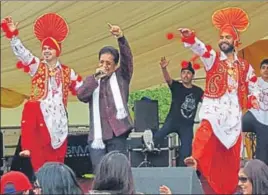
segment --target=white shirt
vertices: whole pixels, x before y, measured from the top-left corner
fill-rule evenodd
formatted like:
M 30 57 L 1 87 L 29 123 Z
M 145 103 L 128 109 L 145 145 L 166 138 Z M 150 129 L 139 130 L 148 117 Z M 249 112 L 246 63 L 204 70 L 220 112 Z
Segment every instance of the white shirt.
M 230 76 L 228 74 L 228 87 L 233 89 L 230 91 L 226 91 L 224 95 L 218 98 L 214 98 L 204 97 L 203 102 L 200 109 L 199 116 L 200 120 L 205 119 L 209 121 L 212 127 L 213 131 L 215 135 L 227 149 L 228 149 L 235 145 L 240 135 L 241 131 L 242 125 L 241 125 L 242 111 L 240 107 L 237 93 L 238 85 L 237 80 L 235 80 Z M 185 47 L 190 48 L 196 55 L 202 56 L 207 50 L 204 43 L 199 40 L 200 39 L 195 38 L 195 43 L 192 45 L 184 43 Z M 216 57 L 216 52 L 211 49 L 209 58 L 205 58 L 201 57 L 200 58 L 203 63 L 205 67 L 206 71 L 210 70 L 214 64 Z M 255 76 L 254 71 L 250 64 L 247 76 L 247 82 L 248 80 L 251 87 L 250 90 L 250 94 L 258 95 L 257 89 L 254 83 L 249 81 L 252 77 Z M 220 55 L 220 60 L 222 61 L 227 59 L 227 57 L 222 51 Z M 235 54 L 235 60 L 238 60 L 237 56 Z M 227 64 L 231 67 L 235 64 Z
M 68 133 L 68 121 L 66 112 L 65 107 L 63 103 L 62 84 L 62 78 L 57 79 L 54 75 L 53 77 L 49 77 L 48 84 L 48 92 L 46 98 L 40 101 L 40 107 L 47 127 L 51 138 L 51 144 L 54 149 L 59 148 L 64 142 L 67 137 Z M 36 57 L 28 50 L 24 47 L 21 41 L 16 37 L 11 38 L 11 46 L 15 55 L 23 64 L 28 65 L 30 69 L 29 74 L 32 76 L 34 76 L 38 69 L 40 63 L 40 59 Z M 70 79 L 73 81 L 77 79 L 78 75 L 71 69 Z M 56 66 L 59 72 L 62 67 L 59 61 L 57 61 Z M 80 82 L 76 81 L 76 90 L 82 85 L 82 81 Z M 35 63 L 29 65 L 33 59 L 35 59 Z M 46 63 L 45 61 L 42 62 Z M 62 74 L 57 74 L 60 75 Z
M 257 84 L 260 89 L 260 94 L 259 101 L 260 109 L 257 110 L 257 109 L 252 108 L 249 110 L 259 122 L 263 124 L 268 126 L 268 82 L 263 80 L 261 77 L 258 77 Z M 267 126 L 267 130 L 268 132 L 268 128 Z

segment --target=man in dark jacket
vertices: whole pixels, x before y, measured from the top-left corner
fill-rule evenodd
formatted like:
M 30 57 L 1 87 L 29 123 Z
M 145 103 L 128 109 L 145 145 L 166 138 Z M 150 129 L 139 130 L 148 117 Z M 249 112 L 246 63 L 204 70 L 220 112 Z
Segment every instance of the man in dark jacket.
M 126 139 L 130 131 L 133 127 L 133 123 L 130 116 L 127 104 L 129 93 L 129 87 L 133 71 L 133 59 L 130 47 L 122 31 L 119 26 L 109 24 L 111 34 L 118 40 L 120 52 L 112 46 L 107 46 L 102 48 L 99 53 L 99 66 L 97 69 L 95 74 L 87 77 L 81 87 L 77 92 L 78 99 L 85 103 L 89 103 L 90 117 L 90 130 L 89 135 L 90 155 L 94 169 L 104 155 L 108 152 L 116 150 L 126 154 Z M 120 66 L 117 67 L 120 56 Z

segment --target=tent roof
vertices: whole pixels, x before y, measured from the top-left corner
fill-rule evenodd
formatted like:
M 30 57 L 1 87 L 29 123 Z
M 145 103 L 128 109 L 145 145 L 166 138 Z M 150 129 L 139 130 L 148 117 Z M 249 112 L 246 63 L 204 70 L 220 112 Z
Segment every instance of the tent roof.
M 45 13 L 52 12 L 56 12 L 63 16 L 69 25 L 70 31 L 69 35 L 63 44 L 63 52 L 61 56 L 61 62 L 73 68 L 84 77 L 94 72 L 98 61 L 97 56 L 99 49 L 106 45 L 112 45 L 117 47 L 116 41 L 110 34 L 107 26 L 107 22 L 121 26 L 131 46 L 134 58 L 134 73 L 131 85 L 131 90 L 138 90 L 162 83 L 163 81 L 159 66 L 159 61 L 160 57 L 165 56 L 170 60 L 169 71 L 174 78 L 179 76 L 180 60 L 189 60 L 193 54 L 182 46 L 179 39 L 168 41 L 164 35 L 168 32 L 176 32 L 177 27 L 186 27 L 194 29 L 199 37 L 206 43 L 210 44 L 217 49 L 218 34 L 217 30 L 212 26 L 211 19 L 213 12 L 221 8 L 232 6 L 243 8 L 248 13 L 250 20 L 250 27 L 240 36 L 243 43 L 241 48 L 245 47 L 263 38 L 268 37 L 268 27 L 266 24 L 268 16 L 268 2 L 222 1 L 224 2 L 178 1 L 161 2 L 157 1 L 132 1 L 128 2 L 116 1 L 92 1 L 88 2 L 84 1 L 20 1 L 13 2 L 1 1 L 1 18 L 11 15 L 15 21 L 19 21 L 20 37 L 26 47 L 30 49 L 35 55 L 40 56 L 40 44 L 33 34 L 33 24 L 36 18 Z M 30 93 L 30 77 L 21 71 L 17 70 L 15 65 L 17 61 L 11 50 L 9 42 L 4 37 L 1 32 L 1 50 L 2 54 L 1 63 L 1 87 L 26 95 Z M 204 70 L 198 70 L 196 77 L 204 77 Z M 71 100 L 76 101 L 77 99 L 72 96 Z

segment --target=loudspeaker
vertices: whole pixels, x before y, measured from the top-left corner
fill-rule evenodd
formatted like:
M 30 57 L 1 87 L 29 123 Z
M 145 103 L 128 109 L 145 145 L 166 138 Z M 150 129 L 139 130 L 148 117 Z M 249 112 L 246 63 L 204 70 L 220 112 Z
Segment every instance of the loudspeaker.
M 75 173 L 77 177 L 82 177 L 82 175 L 93 172 L 92 167 L 91 161 L 89 153 L 89 146 L 87 143 L 87 134 L 81 134 L 77 135 L 73 134 L 69 134 L 67 140 L 68 138 L 68 143 L 66 155 L 65 160 L 65 164 L 71 168 Z M 16 149 L 15 154 L 14 154 L 11 166 L 11 170 L 23 172 L 32 182 L 34 178 L 34 174 L 31 163 L 30 158 L 26 158 L 19 156 L 19 154 L 21 150 L 21 138 L 20 136 Z
M 134 115 L 135 119 L 134 120 L 135 132 L 142 132 L 146 129 L 150 129 L 154 131 L 156 131 L 159 129 L 159 125 L 158 106 L 158 101 L 156 100 L 139 100 L 134 102 Z
M 146 168 L 132 168 L 132 171 L 134 179 L 134 183 L 136 192 L 147 194 L 159 194 L 159 188 L 162 184 L 168 186 L 171 190 L 172 194 L 204 194 L 200 180 L 198 178 L 195 170 L 189 167 L 170 167 L 164 168 L 160 167 Z
M 77 177 L 82 177 L 84 174 L 88 174 L 93 172 L 92 165 L 90 157 L 90 150 L 89 152 L 90 147 L 88 143 L 87 142 L 88 135 L 86 134 L 69 134 L 68 138 L 68 142 L 67 151 L 65 159 L 65 164 L 69 166 L 75 173 Z

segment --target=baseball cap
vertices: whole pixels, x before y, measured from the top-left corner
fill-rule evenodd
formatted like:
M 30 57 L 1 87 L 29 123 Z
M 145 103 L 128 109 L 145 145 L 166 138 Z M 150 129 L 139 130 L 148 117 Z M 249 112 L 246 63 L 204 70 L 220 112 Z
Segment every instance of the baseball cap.
M 181 72 L 184 70 L 189 70 L 191 72 L 193 73 L 191 74 L 195 74 L 195 71 L 191 62 L 188 62 L 186 66 L 184 66 L 181 68 Z
M 16 171 L 10 171 L 2 176 L 1 179 L 1 190 L 0 194 L 11 194 L 24 191 L 33 189 L 33 188 L 28 178 L 23 173 Z

